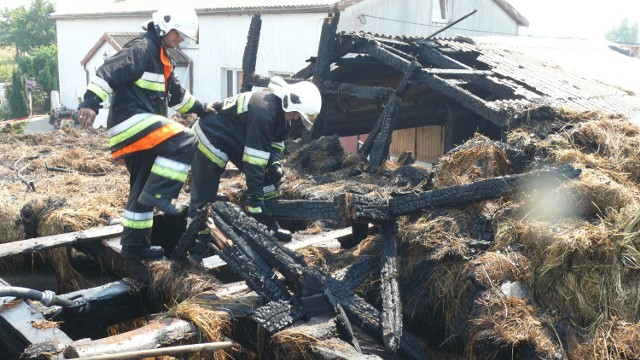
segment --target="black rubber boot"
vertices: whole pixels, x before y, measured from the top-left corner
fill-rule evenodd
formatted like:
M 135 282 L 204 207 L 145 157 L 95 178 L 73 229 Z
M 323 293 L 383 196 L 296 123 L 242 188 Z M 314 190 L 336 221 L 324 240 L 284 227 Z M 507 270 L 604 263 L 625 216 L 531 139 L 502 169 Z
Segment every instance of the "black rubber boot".
M 148 206 L 152 206 L 165 213 L 169 215 L 179 215 L 183 210 L 183 208 L 174 204 L 168 199 L 160 198 L 156 198 L 144 192 L 139 196 L 138 201 L 139 203 Z
M 129 259 L 154 260 L 163 258 L 164 254 L 164 249 L 160 246 L 139 246 L 123 245 L 122 248 L 121 254 L 124 258 Z
M 288 242 L 292 240 L 292 233 L 288 230 L 284 229 L 280 227 L 277 221 L 271 221 L 268 226 L 267 224 L 268 229 L 272 232 L 272 234 L 278 241 L 283 242 Z

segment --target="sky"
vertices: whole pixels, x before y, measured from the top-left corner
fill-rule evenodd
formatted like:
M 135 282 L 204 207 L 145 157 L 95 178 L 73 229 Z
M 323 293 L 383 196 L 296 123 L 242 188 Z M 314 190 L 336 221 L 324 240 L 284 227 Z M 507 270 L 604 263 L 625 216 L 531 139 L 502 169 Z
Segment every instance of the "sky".
M 628 18 L 630 25 L 636 22 L 640 24 L 640 0 L 612 0 L 602 1 L 568 0 L 506 0 L 528 20 L 530 24 L 529 28 L 521 28 L 520 35 L 560 37 L 576 37 L 588 39 L 604 39 L 604 34 L 615 25 L 619 25 L 623 19 Z
M 530 22 L 529 28 L 521 28 L 520 34 L 530 36 L 557 37 L 576 37 L 588 39 L 603 39 L 606 32 L 626 18 L 632 23 L 636 22 L 640 23 L 640 0 L 610 0 L 604 1 L 566 0 L 506 0 L 512 5 Z M 31 0 L 0 0 L 0 8 L 6 7 L 11 8 L 22 5 L 29 7 Z M 48 0 L 59 7 L 73 4 L 80 0 Z

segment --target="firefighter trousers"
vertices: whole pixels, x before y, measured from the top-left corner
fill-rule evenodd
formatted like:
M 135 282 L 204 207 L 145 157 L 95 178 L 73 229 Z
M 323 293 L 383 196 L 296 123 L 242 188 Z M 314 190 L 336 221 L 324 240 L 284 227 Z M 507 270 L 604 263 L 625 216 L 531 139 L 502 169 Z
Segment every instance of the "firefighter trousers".
M 150 244 L 153 221 L 153 207 L 139 203 L 138 199 L 141 194 L 146 193 L 157 198 L 170 199 L 177 198 L 189 171 L 190 164 L 197 146 L 197 140 L 194 134 L 189 130 L 185 130 L 150 149 L 138 152 L 125 157 L 125 163 L 130 175 L 130 190 L 125 210 L 123 224 L 123 232 L 121 238 L 121 245 L 132 246 L 146 246 Z
M 191 197 L 188 215 L 189 218 L 194 218 L 198 209 L 211 202 L 215 202 L 220 183 L 220 179 L 225 170 L 210 160 L 200 151 L 196 151 L 193 157 L 191 175 Z

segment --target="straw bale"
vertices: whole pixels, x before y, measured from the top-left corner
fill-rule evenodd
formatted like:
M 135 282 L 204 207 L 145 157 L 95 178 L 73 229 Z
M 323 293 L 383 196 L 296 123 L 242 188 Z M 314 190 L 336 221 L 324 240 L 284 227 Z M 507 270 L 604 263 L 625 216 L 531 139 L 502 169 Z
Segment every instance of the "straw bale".
M 480 134 L 476 134 L 474 137 L 461 146 L 440 158 L 434 172 L 435 174 L 433 179 L 434 187 L 439 188 L 463 184 L 482 179 L 510 174 L 512 170 L 507 152 L 495 142 Z
M 339 169 L 342 163 L 344 151 L 336 134 L 331 136 L 325 136 L 315 141 L 305 144 L 298 149 L 294 150 L 288 158 L 290 164 L 301 168 L 311 173 L 319 174 L 334 171 Z
M 315 349 L 321 339 L 317 339 L 309 334 L 299 331 L 286 329 L 274 334 L 271 338 L 271 342 L 274 347 L 275 355 L 275 359 L 279 360 L 280 359 L 284 360 L 293 359 L 308 360 L 319 359 L 315 354 Z
M 150 276 L 149 285 L 149 292 L 151 296 L 159 302 L 168 306 L 173 306 L 206 291 L 216 289 L 220 284 L 219 280 L 208 274 L 205 270 L 200 267 L 193 266 L 193 264 L 176 262 L 163 260 L 148 263 Z
M 640 324 L 622 321 L 614 317 L 610 320 L 606 321 L 601 324 L 583 340 L 573 336 L 568 343 L 570 358 L 574 359 L 589 360 L 611 360 L 634 359 L 640 358 Z
M 510 296 L 504 296 L 498 289 L 494 291 L 485 291 L 475 303 L 475 315 L 471 320 L 465 352 L 468 359 L 491 359 L 514 358 L 547 359 L 557 359 L 564 358 L 562 348 L 551 331 L 547 329 L 534 308 L 526 300 Z

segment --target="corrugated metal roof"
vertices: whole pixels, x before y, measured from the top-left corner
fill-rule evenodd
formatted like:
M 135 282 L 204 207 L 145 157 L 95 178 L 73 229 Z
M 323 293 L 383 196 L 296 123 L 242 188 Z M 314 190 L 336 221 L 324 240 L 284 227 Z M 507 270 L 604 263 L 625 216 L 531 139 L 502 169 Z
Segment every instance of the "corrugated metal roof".
M 315 0 L 309 1 L 297 0 L 185 0 L 180 3 L 192 7 L 199 13 L 222 12 L 254 11 L 258 9 L 265 11 L 283 12 L 306 11 L 314 11 L 323 12 L 328 11 L 335 5 L 340 3 L 344 6 L 350 5 L 354 1 L 322 0 Z M 175 1 L 167 0 L 119 0 L 111 1 L 86 0 L 77 2 L 71 6 L 60 6 L 56 12 L 49 16 L 52 20 L 74 16 L 105 16 L 117 14 L 124 15 L 141 15 L 150 14 L 161 7 Z
M 610 72 L 618 71 L 629 78 L 638 80 L 640 69 L 640 61 L 625 56 L 597 43 L 572 40 L 542 39 L 531 39 L 520 37 L 485 38 L 479 37 L 473 39 L 473 43 L 452 39 L 436 39 L 439 45 L 458 52 L 477 54 L 477 61 L 484 63 L 498 76 L 514 80 L 525 88 L 541 96 L 525 95 L 523 100 L 500 100 L 493 103 L 496 107 L 512 106 L 521 107 L 529 101 L 545 101 L 556 108 L 560 106 L 578 111 L 591 110 L 601 110 L 612 113 L 620 113 L 632 118 L 640 115 L 640 98 L 633 96 L 633 91 L 625 90 L 621 84 L 612 79 L 608 81 L 605 75 L 588 74 L 588 70 L 601 70 L 605 68 Z

